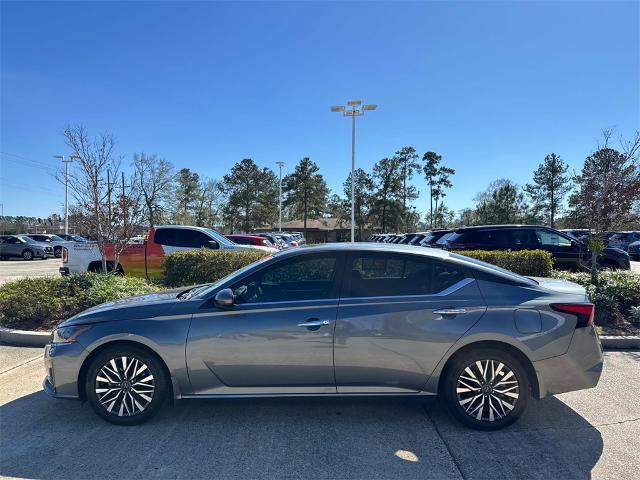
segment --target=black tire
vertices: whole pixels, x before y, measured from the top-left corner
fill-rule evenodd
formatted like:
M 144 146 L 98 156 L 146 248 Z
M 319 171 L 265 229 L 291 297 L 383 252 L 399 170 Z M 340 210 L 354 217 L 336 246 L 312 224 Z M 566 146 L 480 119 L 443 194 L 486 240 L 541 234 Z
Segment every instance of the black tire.
M 519 418 L 526 408 L 530 394 L 530 383 L 527 372 L 519 360 L 508 352 L 490 348 L 480 348 L 467 351 L 455 357 L 446 369 L 441 394 L 447 406 L 455 418 L 468 427 L 479 430 L 497 430 L 512 424 Z M 480 368 L 476 362 L 481 362 L 479 366 L 484 366 L 486 375 L 482 379 Z M 464 386 L 469 384 L 474 389 L 479 387 L 480 398 L 476 392 Z M 478 382 L 465 380 L 473 377 Z M 497 375 L 501 375 L 500 380 L 496 381 Z M 491 367 L 496 374 L 491 375 Z M 511 379 L 515 377 L 516 385 Z M 471 374 L 466 370 L 469 366 Z M 493 389 L 498 385 L 501 389 Z M 480 404 L 479 416 L 477 409 Z M 500 370 L 499 364 L 504 365 Z M 517 399 L 512 398 L 517 394 Z
M 156 356 L 141 347 L 121 345 L 106 349 L 98 354 L 93 360 L 88 370 L 85 382 L 85 389 L 86 397 L 96 414 L 108 422 L 118 425 L 127 426 L 142 424 L 154 416 L 161 408 L 166 396 L 167 386 L 167 378 L 163 366 Z M 126 360 L 128 375 L 123 374 L 123 356 Z M 137 369 L 147 367 L 135 375 L 133 369 Z M 112 373 L 114 369 L 114 364 L 117 375 Z M 105 383 L 105 379 L 114 381 Z M 134 360 L 138 363 L 128 363 Z M 136 389 L 136 384 L 140 390 Z M 106 379 L 102 376 L 107 375 Z
M 34 256 L 33 252 L 31 250 L 27 249 L 25 249 L 22 253 L 22 258 L 27 261 L 29 261 L 33 260 Z
M 62 256 L 62 247 L 57 247 L 55 248 L 54 249 L 54 257 L 57 258 L 61 258 Z

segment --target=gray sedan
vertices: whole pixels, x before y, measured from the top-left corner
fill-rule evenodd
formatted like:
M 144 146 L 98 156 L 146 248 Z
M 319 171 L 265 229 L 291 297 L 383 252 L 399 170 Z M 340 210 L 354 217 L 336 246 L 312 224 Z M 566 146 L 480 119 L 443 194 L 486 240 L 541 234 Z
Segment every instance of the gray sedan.
M 523 277 L 476 260 L 435 249 L 362 243 L 293 248 L 253 264 L 213 284 L 131 298 L 94 307 L 60 324 L 45 351 L 46 376 L 43 389 L 53 397 L 86 399 L 98 415 L 114 424 L 131 425 L 146 421 L 156 413 L 166 399 L 221 398 L 255 396 L 441 395 L 455 417 L 467 426 L 479 429 L 499 429 L 512 423 L 523 413 L 529 399 L 596 386 L 603 366 L 600 343 L 593 325 L 594 309 L 582 287 L 565 281 Z

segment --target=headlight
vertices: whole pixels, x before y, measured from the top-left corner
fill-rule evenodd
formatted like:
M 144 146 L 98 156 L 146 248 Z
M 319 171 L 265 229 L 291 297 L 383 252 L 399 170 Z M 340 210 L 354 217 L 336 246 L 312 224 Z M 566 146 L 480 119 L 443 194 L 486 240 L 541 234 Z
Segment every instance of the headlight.
M 57 329 L 53 331 L 52 336 L 51 342 L 55 344 L 56 343 L 70 343 L 75 342 L 78 336 L 89 329 L 91 327 L 87 325 L 79 325 L 75 326 L 63 327 Z

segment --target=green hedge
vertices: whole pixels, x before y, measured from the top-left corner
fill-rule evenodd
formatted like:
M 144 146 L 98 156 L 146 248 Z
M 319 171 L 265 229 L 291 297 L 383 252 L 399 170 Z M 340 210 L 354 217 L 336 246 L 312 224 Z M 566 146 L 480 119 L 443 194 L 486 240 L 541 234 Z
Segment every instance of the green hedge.
M 164 261 L 165 277 L 165 283 L 169 286 L 183 286 L 213 282 L 245 266 L 269 255 L 268 253 L 257 250 L 234 251 L 224 250 L 201 249 L 197 250 L 177 252 L 170 255 Z
M 542 250 L 500 251 L 468 250 L 470 251 L 460 251 L 456 253 L 489 263 L 521 275 L 529 276 L 550 277 L 553 270 L 553 258 L 550 253 Z
M 615 326 L 629 324 L 640 326 L 640 315 L 634 312 L 640 307 L 640 275 L 631 271 L 617 270 L 612 271 L 607 270 L 598 272 L 598 285 L 592 285 L 591 276 L 589 272 L 576 272 L 554 271 L 553 277 L 577 283 L 585 287 L 591 300 L 596 306 L 596 324 L 604 326 Z
M 157 287 L 147 284 L 143 279 L 101 274 L 87 273 L 87 274 L 58 277 L 27 278 L 0 285 L 0 326 L 24 329 L 49 329 L 64 320 L 88 308 L 108 301 L 156 291 Z

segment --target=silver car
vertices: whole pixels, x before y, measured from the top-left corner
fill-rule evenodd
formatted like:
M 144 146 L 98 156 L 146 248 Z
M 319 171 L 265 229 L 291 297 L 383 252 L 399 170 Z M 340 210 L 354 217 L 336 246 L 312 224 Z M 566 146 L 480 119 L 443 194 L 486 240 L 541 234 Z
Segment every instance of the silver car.
M 250 265 L 213 284 L 119 300 L 92 308 L 60 324 L 45 350 L 46 376 L 43 389 L 53 397 L 86 399 L 101 418 L 119 425 L 135 425 L 152 418 L 165 400 L 257 396 L 442 395 L 455 418 L 476 429 L 497 429 L 511 424 L 522 414 L 531 398 L 596 386 L 603 366 L 601 346 L 593 325 L 594 307 L 581 286 L 561 280 L 523 277 L 488 264 L 444 251 L 410 246 L 359 243 L 292 248 Z

